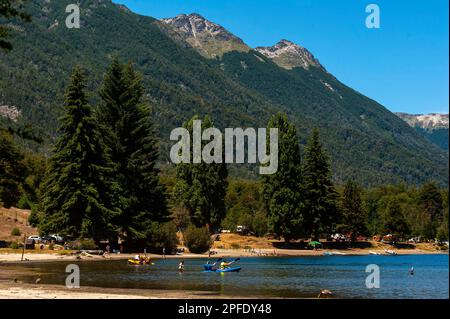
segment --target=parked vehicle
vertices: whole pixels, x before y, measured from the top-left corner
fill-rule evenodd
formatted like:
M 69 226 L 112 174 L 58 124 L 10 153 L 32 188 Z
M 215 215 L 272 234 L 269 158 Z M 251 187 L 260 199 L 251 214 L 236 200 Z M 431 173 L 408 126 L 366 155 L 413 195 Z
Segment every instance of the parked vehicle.
M 45 236 L 41 238 L 41 242 L 44 243 L 54 243 L 56 242 L 56 238 L 52 236 Z
M 42 239 L 40 236 L 36 235 L 31 235 L 33 236 L 29 236 L 28 239 L 31 239 L 35 241 L 35 243 L 39 243 L 43 240 Z
M 61 235 L 57 234 L 53 234 L 49 236 L 55 238 L 55 241 L 58 242 L 64 242 L 64 239 Z
M 421 243 L 422 241 L 422 239 L 419 235 L 418 237 L 414 237 L 409 239 L 408 242 L 413 243 Z
M 236 228 L 236 232 L 239 234 L 244 235 L 248 234 L 248 230 L 249 231 L 247 227 L 246 226 L 238 225 Z
M 244 227 L 245 226 L 239 225 L 236 227 L 236 232 L 238 232 L 238 233 L 243 231 Z
M 347 239 L 345 235 L 337 233 L 333 235 L 332 234 L 331 238 L 338 242 L 342 241 L 346 241 L 346 239 Z
M 35 249 L 35 240 L 33 239 L 27 239 L 25 243 L 25 249 Z
M 391 244 L 397 242 L 398 242 L 398 240 L 396 236 L 392 234 L 390 234 L 383 236 L 382 240 L 381 241 L 381 242 Z

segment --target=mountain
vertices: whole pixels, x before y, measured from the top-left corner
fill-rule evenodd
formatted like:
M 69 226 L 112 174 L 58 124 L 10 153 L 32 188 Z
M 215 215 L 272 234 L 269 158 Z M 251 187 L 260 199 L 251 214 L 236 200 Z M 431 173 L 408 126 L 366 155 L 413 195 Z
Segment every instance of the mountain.
M 186 42 L 199 51 L 199 53 L 209 58 L 221 57 L 224 53 L 232 51 L 239 51 L 248 52 L 250 49 L 242 40 L 231 33 L 221 26 L 207 20 L 203 17 L 195 13 L 189 15 L 181 14 L 173 18 L 161 19 L 162 22 L 172 27 Z
M 50 142 L 54 139 L 63 103 L 63 94 L 73 66 L 80 63 L 87 71 L 91 103 L 98 103 L 98 89 L 112 56 L 117 56 L 123 61 L 132 61 L 142 74 L 147 97 L 152 104 L 154 121 L 162 147 L 161 164 L 169 162 L 170 132 L 195 114 L 209 114 L 218 128 L 235 127 L 265 127 L 270 117 L 278 111 L 284 111 L 298 128 L 300 142 L 303 146 L 313 127 L 319 128 L 322 140 L 332 160 L 334 180 L 339 183 L 351 177 L 365 185 L 404 182 L 416 185 L 432 178 L 444 184 L 448 183 L 448 154 L 430 142 L 383 106 L 348 87 L 327 72 L 309 52 L 286 40 L 271 50 L 280 54 L 271 56 L 263 49 L 253 50 L 225 29 L 195 14 L 183 15 L 163 21 L 135 14 L 123 6 L 114 5 L 110 0 L 81 0 L 81 29 L 67 29 L 64 22 L 67 16 L 65 9 L 72 0 L 32 0 L 27 2 L 26 9 L 33 17 L 33 23 L 14 22 L 10 24 L 15 30 L 11 39 L 15 49 L 8 53 L 0 52 L 0 105 L 16 106 L 20 113 L 16 124 L 33 128 L 43 133 L 46 143 L 39 149 L 48 153 Z M 235 177 L 257 177 L 255 166 L 230 166 Z M 290 66 L 281 67 L 277 56 L 289 56 Z
M 288 69 L 292 69 L 296 67 L 301 67 L 307 70 L 310 66 L 317 67 L 322 67 L 319 61 L 306 49 L 290 41 L 283 39 L 275 45 L 271 47 L 257 47 L 255 50 L 267 57 L 271 59 L 278 65 L 284 68 Z
M 449 114 L 438 114 L 434 113 L 428 114 L 416 114 L 398 113 L 394 113 L 414 128 L 421 134 L 426 138 L 444 150 L 449 150 Z
M 400 113 L 394 113 L 413 127 L 419 127 L 426 130 L 445 129 L 449 129 L 449 114 L 438 114 L 434 113 L 428 114 L 418 114 L 412 115 L 414 114 Z
M 251 49 L 244 41 L 221 26 L 206 19 L 202 16 L 196 13 L 188 14 L 181 14 L 172 18 L 161 19 L 160 21 L 171 27 L 175 33 L 168 31 L 173 40 L 179 40 L 180 37 L 199 52 L 199 53 L 208 58 L 215 58 L 222 57 L 224 53 L 235 51 L 244 52 L 249 52 Z M 285 69 L 291 69 L 295 67 L 302 67 L 307 69 L 311 66 L 321 67 L 319 61 L 306 49 L 290 41 L 284 39 L 272 47 L 258 47 L 254 49 Z

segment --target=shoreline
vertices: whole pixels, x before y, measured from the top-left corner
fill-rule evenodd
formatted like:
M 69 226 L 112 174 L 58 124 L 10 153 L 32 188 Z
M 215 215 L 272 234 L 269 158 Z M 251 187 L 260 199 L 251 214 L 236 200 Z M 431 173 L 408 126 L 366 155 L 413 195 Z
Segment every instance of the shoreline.
M 26 283 L 17 283 L 9 281 L 4 281 L 0 280 L 0 300 L 3 299 L 101 299 L 105 300 L 110 299 L 250 299 L 253 297 L 243 296 L 225 296 L 218 293 L 205 291 L 160 290 L 156 289 L 113 288 L 109 288 L 84 286 L 79 288 L 69 289 L 62 285 L 50 285 L 43 284 L 39 285 Z
M 223 258 L 244 257 L 297 257 L 324 256 L 324 252 L 335 254 L 341 256 L 359 256 L 370 255 L 370 252 L 376 252 L 380 256 L 387 255 L 383 249 L 365 249 L 356 248 L 352 249 L 329 249 L 309 250 L 287 249 L 260 249 L 253 251 L 237 249 L 214 249 L 218 253 L 210 256 L 211 259 Z M 21 261 L 22 253 L 2 253 L 0 250 L 0 265 L 3 263 L 17 263 L 40 262 L 65 261 L 96 261 L 119 260 L 126 260 L 134 257 L 138 253 L 128 254 L 112 254 L 106 257 L 99 255 L 82 256 L 78 257 L 74 255 L 60 254 L 54 252 L 24 253 L 24 261 Z M 208 258 L 208 254 L 197 254 L 188 253 L 181 255 L 168 255 L 164 256 L 157 254 L 146 254 L 151 259 L 204 259 Z M 448 251 L 435 251 L 419 249 L 392 249 L 399 255 L 425 255 L 448 254 Z

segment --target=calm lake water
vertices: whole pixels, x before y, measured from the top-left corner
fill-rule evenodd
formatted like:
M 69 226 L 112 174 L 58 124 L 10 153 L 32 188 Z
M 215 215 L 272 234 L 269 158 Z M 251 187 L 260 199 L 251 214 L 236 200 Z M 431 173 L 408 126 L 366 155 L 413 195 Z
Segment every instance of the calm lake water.
M 207 259 L 185 259 L 186 271 L 182 275 L 177 272 L 178 259 L 156 260 L 154 266 L 130 266 L 124 261 L 78 262 L 81 273 L 81 285 L 99 287 L 206 291 L 225 296 L 274 297 L 315 297 L 323 289 L 330 289 L 337 298 L 449 298 L 449 255 L 407 255 L 405 256 L 325 256 L 301 257 L 244 258 L 238 263 L 243 269 L 238 273 L 204 273 L 201 268 Z M 47 262 L 45 263 L 31 263 L 26 265 L 27 273 L 18 277 L 25 282 L 33 282 L 40 273 L 43 284 L 64 284 L 66 276 L 65 269 L 66 265 L 75 262 Z M 365 283 L 368 273 L 364 272 L 368 264 L 377 264 L 380 268 L 380 289 L 367 289 Z M 408 272 L 412 265 L 416 271 L 412 277 Z M 2 265 L 0 267 L 20 267 L 16 265 Z

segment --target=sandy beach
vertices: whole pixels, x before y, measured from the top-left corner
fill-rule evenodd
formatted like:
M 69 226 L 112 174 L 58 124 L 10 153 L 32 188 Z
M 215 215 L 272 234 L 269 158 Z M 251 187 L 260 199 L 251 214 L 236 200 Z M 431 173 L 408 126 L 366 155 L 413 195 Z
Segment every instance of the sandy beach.
M 358 248 L 340 249 L 332 249 L 303 250 L 297 249 L 213 249 L 216 253 L 210 258 L 233 257 L 280 257 L 287 256 L 292 257 L 299 256 L 320 256 L 327 252 L 342 255 L 368 255 L 370 251 L 381 255 L 386 254 L 384 248 L 364 249 Z M 47 252 L 41 252 L 25 253 L 23 257 L 24 262 L 39 261 L 47 261 L 86 260 L 92 261 L 103 260 L 124 260 L 135 257 L 136 253 L 130 254 L 111 254 L 106 257 L 97 255 L 79 256 L 68 254 L 62 254 L 55 252 Z M 437 250 L 423 249 L 418 248 L 412 249 L 396 249 L 388 248 L 393 250 L 399 255 L 426 254 L 441 254 L 446 252 Z M 22 258 L 22 254 L 18 252 L 2 252 L 0 249 L 0 262 L 20 262 Z M 165 258 L 181 258 L 185 259 L 196 258 L 208 258 L 208 254 L 196 254 L 186 253 L 181 255 L 166 255 Z M 153 259 L 159 259 L 164 257 L 161 255 L 153 254 L 147 254 L 147 256 Z
M 37 285 L 22 283 L 16 283 L 9 281 L 0 281 L 0 299 L 207 299 L 218 298 L 218 294 L 209 292 L 197 291 L 165 290 L 143 289 L 125 289 L 109 288 L 87 287 L 82 287 L 78 289 L 69 289 L 61 285 Z M 234 298 L 247 298 L 245 297 L 235 296 Z M 228 298 L 221 295 L 220 298 Z

